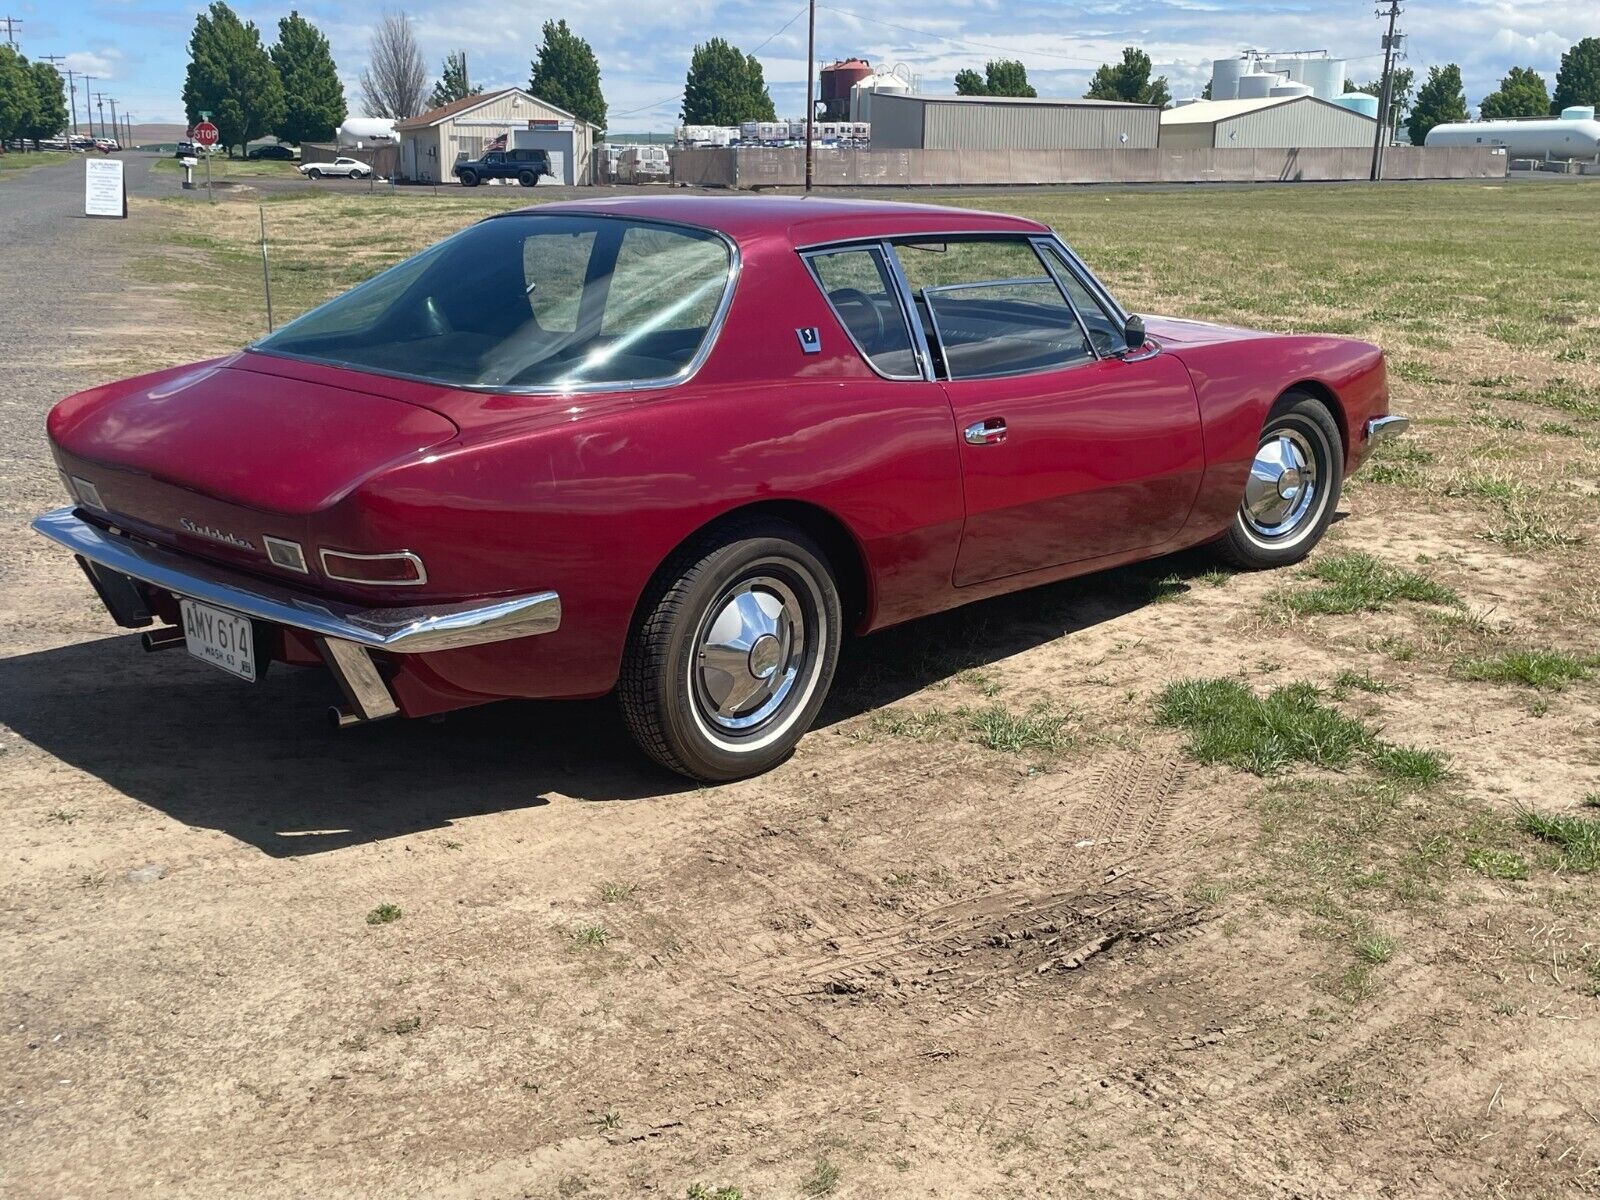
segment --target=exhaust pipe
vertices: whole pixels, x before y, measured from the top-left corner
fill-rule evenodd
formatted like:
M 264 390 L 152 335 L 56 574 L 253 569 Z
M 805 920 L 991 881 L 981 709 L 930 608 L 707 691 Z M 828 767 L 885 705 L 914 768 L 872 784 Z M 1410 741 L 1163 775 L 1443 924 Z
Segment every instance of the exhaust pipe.
M 174 626 L 165 626 L 160 628 L 142 633 L 140 638 L 143 649 L 148 653 L 181 646 L 186 641 L 184 632 L 181 628 Z

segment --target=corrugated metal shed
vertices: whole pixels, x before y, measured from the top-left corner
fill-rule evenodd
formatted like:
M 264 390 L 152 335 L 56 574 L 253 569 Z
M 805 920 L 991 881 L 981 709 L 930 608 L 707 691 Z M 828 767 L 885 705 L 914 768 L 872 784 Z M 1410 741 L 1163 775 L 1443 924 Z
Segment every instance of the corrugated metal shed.
M 1167 149 L 1239 148 L 1244 149 L 1371 147 L 1377 123 L 1372 118 L 1314 96 L 1200 101 L 1160 113 L 1160 146 Z
M 871 138 L 874 149 L 1031 150 L 1155 148 L 1159 135 L 1160 110 L 1154 106 L 1082 99 L 1017 98 L 879 93 L 873 97 Z
M 591 183 L 594 142 L 601 130 L 589 123 L 516 87 L 491 93 L 467 97 L 396 123 L 395 129 L 400 141 L 400 177 L 415 182 L 451 182 L 451 166 L 461 157 L 477 159 L 489 144 L 511 131 L 539 128 L 566 133 L 571 146 L 567 158 L 575 182 Z

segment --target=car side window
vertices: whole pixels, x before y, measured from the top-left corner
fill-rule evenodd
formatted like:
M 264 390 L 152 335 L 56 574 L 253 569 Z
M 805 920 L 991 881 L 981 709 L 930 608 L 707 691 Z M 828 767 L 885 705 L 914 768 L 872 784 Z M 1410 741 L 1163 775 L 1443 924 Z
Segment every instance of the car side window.
M 1054 246 L 1045 246 L 1044 251 L 1060 282 L 1083 321 L 1095 350 L 1102 357 L 1114 356 L 1124 346 L 1126 336 L 1120 323 L 1082 281 L 1066 258 Z
M 527 237 L 522 243 L 523 277 L 530 308 L 541 329 L 551 333 L 573 333 L 576 329 L 585 282 L 597 233 L 591 231 L 553 233 Z
M 727 257 L 718 244 L 689 238 L 671 229 L 634 225 L 624 230 L 608 285 L 600 332 L 629 342 L 692 335 L 695 345 L 712 322 L 726 285 Z
M 881 248 L 863 247 L 820 252 L 808 256 L 809 264 L 833 310 L 857 348 L 881 373 L 892 378 L 913 379 L 922 377 L 906 318 Z
M 1058 369 L 1094 360 L 1095 355 L 1069 304 L 1030 242 L 1013 238 L 979 238 L 943 241 L 911 241 L 895 243 L 895 251 L 913 293 L 936 337 L 947 376 L 955 380 L 1025 374 Z

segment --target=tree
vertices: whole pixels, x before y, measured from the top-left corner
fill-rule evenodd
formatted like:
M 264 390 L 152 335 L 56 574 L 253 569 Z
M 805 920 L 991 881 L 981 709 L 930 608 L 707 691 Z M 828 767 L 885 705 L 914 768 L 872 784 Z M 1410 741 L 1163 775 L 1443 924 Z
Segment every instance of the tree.
M 313 25 L 293 11 L 279 22 L 279 38 L 269 53 L 282 81 L 285 94 L 285 108 L 271 131 L 282 142 L 298 145 L 306 141 L 330 141 L 348 113 L 346 99 L 326 37 Z
M 1171 98 L 1166 77 L 1162 76 L 1151 79 L 1152 62 L 1148 54 L 1134 47 L 1125 47 L 1119 64 L 1102 64 L 1096 71 L 1085 94 L 1086 98 L 1156 105 L 1164 108 L 1170 103 Z
M 34 93 L 35 101 L 30 118 L 21 130 L 21 136 L 33 141 L 37 150 L 39 140 L 55 137 L 66 129 L 68 116 L 63 80 L 54 66 L 44 60 L 29 65 L 29 81 Z
M 1485 96 L 1480 104 L 1480 114 L 1483 120 L 1546 116 L 1550 110 L 1550 96 L 1543 77 L 1534 69 L 1513 66 L 1502 80 L 1498 90 Z
M 588 42 L 572 32 L 564 19 L 545 22 L 542 29 L 543 40 L 531 65 L 529 91 L 534 97 L 570 112 L 602 129 L 606 127 L 607 111 L 600 84 L 600 71 L 596 57 Z M 760 69 L 758 65 L 755 71 L 759 79 Z
M 1213 99 L 1213 87 L 1212 83 L 1209 79 L 1199 97 L 1202 100 L 1208 101 Z
M 8 46 L 0 45 L 0 142 L 24 136 L 23 131 L 32 122 L 38 99 L 27 61 Z
M 1410 68 L 1395 67 L 1392 73 L 1390 114 L 1391 134 L 1397 131 L 1400 125 L 1407 117 L 1412 106 L 1415 83 L 1414 71 Z M 1359 85 L 1346 80 L 1345 93 L 1362 93 L 1381 98 L 1383 81 L 1379 78 Z
M 372 36 L 369 52 L 369 64 L 360 75 L 363 104 L 367 116 L 400 120 L 419 114 L 425 107 L 427 72 L 408 17 L 402 12 L 385 12 Z
M 681 117 L 684 124 L 737 125 L 745 121 L 772 121 L 776 119 L 773 103 L 765 83 L 761 66 L 754 56 L 745 54 L 720 37 L 714 37 L 705 43 L 695 45 L 687 75 Z
M 1588 37 L 1579 41 L 1563 54 L 1551 103 L 1551 112 L 1558 113 L 1566 107 L 1600 105 L 1600 37 Z
M 975 70 L 969 68 L 959 71 L 956 75 L 954 81 L 956 95 L 988 95 L 987 85 L 983 77 Z
M 1028 83 L 1025 66 L 1018 60 L 995 60 L 987 63 L 985 69 L 985 88 L 988 95 L 995 96 L 1032 98 L 1037 96 L 1036 90 Z
M 231 151 L 267 133 L 280 121 L 285 102 L 282 82 L 254 24 L 242 22 L 223 0 L 213 0 L 208 9 L 196 16 L 183 95 L 187 119 L 191 125 L 199 121 L 207 110 L 219 131 L 219 142 Z
M 443 61 L 441 78 L 435 85 L 427 102 L 432 109 L 472 95 L 480 94 L 482 89 L 470 87 L 465 50 L 447 55 Z
M 1413 145 L 1423 145 L 1430 130 L 1443 123 L 1468 121 L 1468 113 L 1460 69 L 1455 63 L 1441 67 L 1431 67 L 1426 80 L 1419 90 L 1409 118 L 1406 123 Z

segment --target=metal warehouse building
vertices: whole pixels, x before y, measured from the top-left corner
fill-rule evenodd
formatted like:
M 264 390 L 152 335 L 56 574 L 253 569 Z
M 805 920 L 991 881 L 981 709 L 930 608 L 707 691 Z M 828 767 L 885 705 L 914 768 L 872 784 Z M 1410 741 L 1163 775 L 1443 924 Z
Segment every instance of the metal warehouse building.
M 592 124 L 514 87 L 496 92 L 466 97 L 394 124 L 400 143 L 400 178 L 411 182 L 432 183 L 452 181 L 451 166 L 460 158 L 476 159 L 498 138 L 508 138 L 512 131 L 533 131 L 532 139 L 518 139 L 551 152 L 560 182 L 583 185 L 593 181 L 593 152 L 596 138 L 602 131 Z
M 881 91 L 871 97 L 871 149 L 994 150 L 1151 149 L 1157 147 L 1160 130 L 1160 110 L 1154 106 L 1101 100 L 903 94 Z
M 1160 144 L 1163 149 L 1249 148 L 1254 149 L 1372 147 L 1377 121 L 1351 109 L 1311 96 L 1194 102 L 1160 113 Z

